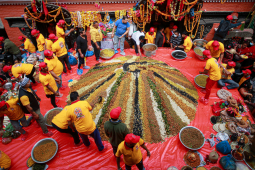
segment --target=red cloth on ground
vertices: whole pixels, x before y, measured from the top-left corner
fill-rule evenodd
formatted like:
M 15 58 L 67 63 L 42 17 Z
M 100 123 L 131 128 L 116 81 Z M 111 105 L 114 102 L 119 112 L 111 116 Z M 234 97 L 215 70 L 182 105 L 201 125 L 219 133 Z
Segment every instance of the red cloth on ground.
M 209 98 L 211 91 L 212 88 L 217 81 L 212 80 L 208 77 L 206 81 L 207 81 L 206 87 L 205 90 L 206 90 L 205 99 L 209 99 Z

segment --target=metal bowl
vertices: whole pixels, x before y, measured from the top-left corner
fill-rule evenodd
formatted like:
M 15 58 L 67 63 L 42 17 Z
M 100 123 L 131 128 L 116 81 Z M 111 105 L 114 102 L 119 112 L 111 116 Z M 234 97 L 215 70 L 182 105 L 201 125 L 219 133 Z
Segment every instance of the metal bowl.
M 244 153 L 243 155 L 243 159 L 239 160 L 234 157 L 234 152 L 236 152 L 236 150 L 232 150 L 231 153 L 232 156 L 235 161 L 236 162 L 240 162 L 244 160 Z
M 179 60 L 184 60 L 187 56 L 187 55 L 184 51 L 180 50 L 174 50 L 171 54 L 174 59 Z M 184 55 L 183 56 L 182 58 L 176 58 L 176 54 L 174 54 L 178 52 L 180 52 Z
M 31 156 L 34 162 L 35 161 L 37 163 L 45 163 L 49 161 L 54 158 L 54 157 L 56 154 L 58 150 L 58 145 L 56 141 L 52 138 L 45 138 L 41 140 L 36 143 L 33 147 L 31 152 Z M 45 144 L 51 141 L 52 141 L 54 142 L 56 146 L 56 150 L 53 156 L 47 160 L 42 162 L 38 161 L 35 159 L 33 154 L 34 152 L 35 147 L 39 146 L 43 144 Z
M 204 42 L 206 45 L 208 42 L 206 40 L 202 39 L 195 39 L 193 42 L 194 47 L 198 47 L 205 48 L 204 46 Z
M 11 82 L 6 82 L 8 83 L 4 84 L 3 88 L 9 91 L 10 90 L 11 90 L 13 86 Z
M 144 51 L 145 56 L 150 57 L 157 55 L 156 54 L 156 52 L 158 48 L 155 44 L 148 43 L 150 44 L 146 44 L 142 47 Z M 156 49 L 152 51 L 148 51 L 145 49 L 150 48 L 153 47 Z
M 196 78 L 201 75 L 204 75 L 208 77 L 210 76 L 204 74 L 200 74 L 198 75 L 194 78 L 194 80 L 195 84 L 199 87 L 202 88 L 206 88 L 204 87 L 203 87 L 197 84 L 196 82 Z
M 205 140 L 205 138 L 203 134 L 198 128 L 191 126 L 186 126 L 182 128 L 179 133 L 179 138 L 182 144 L 187 148 L 191 150 L 196 150 L 200 149 L 204 146 Z M 188 128 L 193 128 L 197 130 L 201 133 L 204 138 L 204 140 L 202 146 L 198 148 L 191 148 L 187 146 L 182 142 L 181 137 L 182 132 L 185 128 L 186 130 Z
M 205 60 L 205 58 L 204 58 L 202 54 L 202 56 L 196 53 L 195 50 L 196 49 L 198 49 L 202 51 L 202 53 L 205 49 L 200 47 L 196 47 L 195 49 L 194 47 L 194 51 L 196 56 L 199 60 Z
M 105 49 L 104 49 L 100 51 L 100 56 L 101 58 L 106 59 L 111 59 L 115 54 L 114 50 L 109 48 Z M 114 54 L 111 56 L 107 57 L 103 57 L 101 54 L 104 50 L 109 50 L 114 52 Z
M 62 112 L 63 108 L 57 107 L 58 108 L 54 108 L 50 110 L 44 115 L 45 123 L 47 126 L 52 127 L 52 125 L 47 124 L 47 117 L 50 112 L 56 110 L 61 110 Z

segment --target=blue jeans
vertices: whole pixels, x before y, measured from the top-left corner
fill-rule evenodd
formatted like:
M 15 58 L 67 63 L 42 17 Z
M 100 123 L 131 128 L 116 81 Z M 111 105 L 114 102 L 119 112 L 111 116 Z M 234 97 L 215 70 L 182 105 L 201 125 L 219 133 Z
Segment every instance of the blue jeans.
M 114 42 L 114 50 L 117 50 L 119 39 L 120 41 L 120 51 L 123 52 L 124 52 L 124 48 L 125 36 L 124 36 L 121 38 L 118 37 L 120 36 L 114 35 L 114 40 L 113 38 Z
M 59 92 L 59 88 L 63 87 L 62 86 L 62 74 L 61 74 L 58 76 L 61 80 L 61 82 L 59 83 L 56 82 L 58 88 L 57 92 Z
M 104 148 L 104 144 L 103 146 L 102 142 L 98 128 L 96 128 L 94 132 L 89 135 L 90 136 L 93 138 L 97 146 L 99 151 L 102 151 Z M 84 144 L 84 145 L 88 147 L 90 144 L 90 142 L 88 138 L 88 135 L 83 134 L 79 133 L 80 136 Z
M 239 84 L 234 81 L 230 79 L 221 79 L 218 81 L 218 85 L 224 87 L 226 82 L 227 83 L 230 85 L 226 86 L 228 89 L 232 89 L 240 87 L 239 86 Z
M 143 165 L 143 159 L 137 164 L 136 165 L 139 170 L 145 170 L 144 166 Z M 127 170 L 131 170 L 131 167 L 133 167 L 125 164 L 125 169 Z

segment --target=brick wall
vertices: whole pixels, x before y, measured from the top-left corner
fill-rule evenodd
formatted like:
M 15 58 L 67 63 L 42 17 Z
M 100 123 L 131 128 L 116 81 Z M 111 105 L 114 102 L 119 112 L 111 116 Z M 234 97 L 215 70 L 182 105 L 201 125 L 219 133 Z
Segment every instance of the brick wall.
M 16 45 L 20 45 L 20 43 L 18 40 L 18 36 L 22 35 L 18 28 L 10 28 L 7 21 L 3 18 L 8 17 L 20 17 L 23 13 L 24 15 L 24 10 L 25 6 L 23 5 L 12 5 L 6 6 L 0 6 L 0 17 L 5 27 L 6 32 L 12 42 L 13 41 Z M 206 9 L 208 11 L 227 11 L 244 12 L 248 12 L 252 9 L 253 3 L 242 3 L 238 2 L 240 3 L 223 3 L 225 4 L 217 3 L 204 3 L 202 10 Z M 105 12 L 106 11 L 112 11 L 119 10 L 128 9 L 134 6 L 136 4 L 124 4 L 118 3 L 120 4 L 101 4 L 101 7 L 103 7 Z M 98 9 L 96 8 L 95 8 L 93 4 L 81 4 L 77 5 L 67 5 L 67 9 L 70 11 L 82 11 L 80 10 L 89 11 L 93 11 Z

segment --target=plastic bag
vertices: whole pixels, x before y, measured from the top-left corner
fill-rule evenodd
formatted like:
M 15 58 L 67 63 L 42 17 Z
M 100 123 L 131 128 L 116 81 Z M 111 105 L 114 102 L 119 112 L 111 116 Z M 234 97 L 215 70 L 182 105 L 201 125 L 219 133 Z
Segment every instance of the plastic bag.
M 85 55 L 87 57 L 89 57 L 95 54 L 94 53 L 93 51 L 87 51 Z
M 76 65 L 77 64 L 77 60 L 72 54 L 71 52 L 69 56 L 69 61 L 70 65 Z
M 12 137 L 8 137 L 6 138 L 2 138 L 2 143 L 4 144 L 8 144 L 12 141 Z
M 236 170 L 236 166 L 235 162 L 232 158 L 232 155 L 228 154 L 230 155 L 224 156 L 220 159 L 220 163 L 224 170 Z
M 231 148 L 229 143 L 227 142 L 229 141 L 223 141 L 221 142 L 216 145 L 216 149 L 223 154 L 225 154 L 225 155 L 230 153 L 231 152 Z

